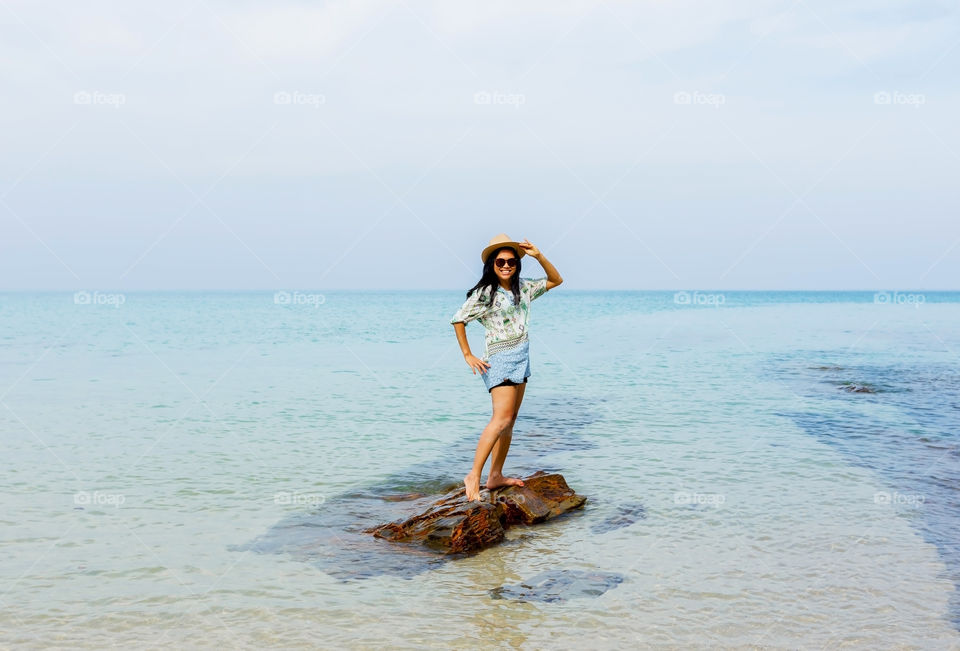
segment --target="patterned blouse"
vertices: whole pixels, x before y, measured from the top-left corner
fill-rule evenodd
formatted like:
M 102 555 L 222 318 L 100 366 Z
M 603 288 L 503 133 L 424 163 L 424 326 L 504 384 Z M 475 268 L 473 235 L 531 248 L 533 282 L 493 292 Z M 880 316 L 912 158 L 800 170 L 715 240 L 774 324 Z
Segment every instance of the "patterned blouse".
M 528 327 L 530 308 L 530 303 L 547 291 L 547 277 L 534 279 L 520 278 L 520 305 L 514 305 L 513 293 L 498 286 L 496 295 L 491 306 L 485 305 L 490 287 L 484 287 L 482 300 L 479 291 L 474 291 L 451 319 L 450 324 L 459 322 L 468 323 L 476 318 L 486 329 L 485 340 L 486 351 L 483 360 L 487 361 L 492 354 L 518 346 L 528 339 Z

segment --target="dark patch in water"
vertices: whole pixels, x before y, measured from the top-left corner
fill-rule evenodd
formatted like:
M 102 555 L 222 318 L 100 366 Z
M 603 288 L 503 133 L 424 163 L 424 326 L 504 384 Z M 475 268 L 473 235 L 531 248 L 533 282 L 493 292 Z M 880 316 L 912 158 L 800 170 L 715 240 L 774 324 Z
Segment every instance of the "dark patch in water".
M 550 603 L 567 601 L 574 598 L 597 597 L 616 587 L 625 580 L 623 575 L 608 572 L 571 570 L 554 570 L 541 573 L 518 585 L 506 585 L 489 590 L 491 597 L 495 599 L 511 599 L 522 602 L 537 601 Z
M 861 367 L 832 365 L 823 365 L 819 366 L 807 366 L 806 369 L 824 372 L 824 375 L 833 377 L 822 377 L 818 380 L 849 393 L 856 393 L 871 394 L 902 391 L 911 389 L 904 387 L 898 387 L 891 383 L 863 380 L 864 375 L 876 381 L 879 376 L 874 368 L 866 366 Z M 784 376 L 799 376 L 805 381 L 813 378 L 808 374 L 799 371 L 789 372 L 783 367 L 774 372 Z
M 866 384 L 846 383 L 837 387 L 849 393 L 878 393 L 877 389 Z
M 591 528 L 591 531 L 598 534 L 605 533 L 629 526 L 638 521 L 646 518 L 646 511 L 644 506 L 639 503 L 632 503 L 618 506 L 613 514 L 609 516 L 599 523 Z
M 410 548 L 402 549 L 391 543 L 363 533 L 363 529 L 383 521 L 402 518 L 408 509 L 420 510 L 438 497 L 431 495 L 403 502 L 385 501 L 381 496 L 352 494 L 328 500 L 320 508 L 310 512 L 294 513 L 279 522 L 262 535 L 245 544 L 231 547 L 229 551 L 288 554 L 297 559 L 314 564 L 326 573 L 342 582 L 380 575 L 394 575 L 408 578 L 437 567 L 452 558 Z
M 384 479 L 383 483 L 363 489 L 341 495 L 340 498 L 371 499 L 377 499 L 387 501 L 405 501 L 444 494 L 455 488 L 459 487 L 460 482 L 453 480 L 449 477 L 439 477 L 432 479 L 421 477 L 411 481 L 411 476 L 418 477 L 412 469 L 408 475 L 393 474 Z M 420 468 L 418 472 L 424 472 L 424 468 Z
M 416 464 L 399 470 L 374 484 L 329 498 L 319 508 L 306 512 L 294 512 L 251 541 L 228 547 L 230 551 L 285 554 L 313 565 L 343 582 L 381 575 L 391 575 L 409 578 L 438 567 L 463 555 L 439 555 L 429 550 L 415 550 L 363 533 L 364 529 L 386 522 L 396 521 L 423 510 L 440 496 L 459 486 L 471 463 L 484 420 L 474 432 L 453 443 L 436 460 Z M 592 449 L 596 445 L 579 434 L 602 417 L 594 410 L 597 402 L 575 397 L 569 398 L 525 401 L 516 425 L 507 463 L 510 475 L 527 475 L 539 470 L 563 473 L 561 469 L 544 464 L 542 460 L 555 452 Z
M 870 469 L 880 475 L 884 495 L 911 498 L 899 503 L 881 502 L 878 507 L 893 508 L 906 517 L 928 543 L 935 545 L 947 568 L 946 575 L 954 586 L 949 605 L 949 618 L 955 629 L 960 630 L 960 463 L 960 371 L 953 365 L 912 365 L 906 362 L 888 366 L 851 363 L 842 368 L 844 375 L 857 377 L 859 381 L 848 385 L 879 389 L 860 398 L 848 394 L 858 391 L 822 391 L 825 380 L 820 373 L 798 372 L 795 359 L 771 360 L 769 371 L 803 397 L 819 401 L 810 411 L 785 412 L 778 414 L 789 418 L 809 434 L 839 451 L 849 464 Z M 903 416 L 891 422 L 890 412 Z M 841 401 L 840 409 L 833 405 L 833 401 Z M 864 508 L 875 507 L 872 502 Z

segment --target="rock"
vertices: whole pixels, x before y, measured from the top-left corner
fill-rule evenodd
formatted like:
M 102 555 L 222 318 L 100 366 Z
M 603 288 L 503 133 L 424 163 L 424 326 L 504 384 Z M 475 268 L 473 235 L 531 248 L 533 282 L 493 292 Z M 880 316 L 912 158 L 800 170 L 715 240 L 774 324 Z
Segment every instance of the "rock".
M 843 390 L 852 393 L 877 393 L 877 389 L 869 385 L 853 383 L 847 383 L 837 387 Z
M 540 471 L 523 479 L 524 486 L 507 486 L 489 490 L 481 489 L 481 502 L 466 501 L 464 486 L 460 487 L 432 504 L 424 511 L 405 520 L 380 525 L 363 530 L 377 537 L 394 542 L 416 543 L 447 554 L 477 551 L 501 542 L 505 536 L 505 529 L 516 523 L 536 524 L 583 506 L 587 497 L 578 495 L 568 487 L 562 475 Z
M 571 598 L 586 597 L 596 597 L 624 582 L 624 577 L 619 574 L 598 571 L 590 572 L 575 570 L 555 570 L 541 573 L 518 585 L 506 585 L 490 590 L 490 595 L 495 599 L 514 599 L 518 601 L 562 602 Z

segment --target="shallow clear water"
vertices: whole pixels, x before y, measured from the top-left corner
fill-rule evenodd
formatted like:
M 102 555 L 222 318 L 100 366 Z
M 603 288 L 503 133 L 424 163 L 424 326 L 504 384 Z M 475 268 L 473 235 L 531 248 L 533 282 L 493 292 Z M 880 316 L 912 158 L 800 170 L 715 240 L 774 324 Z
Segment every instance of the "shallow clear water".
M 535 301 L 531 315 L 531 376 L 505 470 L 511 473 L 556 470 L 588 501 L 584 510 L 543 525 L 510 530 L 506 544 L 449 562 L 356 550 L 357 522 L 412 508 L 385 495 L 438 492 L 462 477 L 490 411 L 489 393 L 462 360 L 449 320 L 464 292 L 327 292 L 322 303 L 276 303 L 272 293 L 129 293 L 121 305 L 75 303 L 72 293 L 0 294 L 0 422 L 5 465 L 0 493 L 0 645 L 99 649 L 107 644 L 202 647 L 462 647 L 480 645 L 529 648 L 652 646 L 960 648 L 960 516 L 958 512 L 960 395 L 960 293 L 926 293 L 923 304 L 875 303 L 873 293 L 724 293 L 723 305 L 675 302 L 673 292 L 575 292 L 560 288 Z M 617 576 L 608 589 L 551 602 L 495 598 L 491 591 L 553 572 L 569 577 Z M 468 326 L 472 348 L 482 352 L 482 327 Z

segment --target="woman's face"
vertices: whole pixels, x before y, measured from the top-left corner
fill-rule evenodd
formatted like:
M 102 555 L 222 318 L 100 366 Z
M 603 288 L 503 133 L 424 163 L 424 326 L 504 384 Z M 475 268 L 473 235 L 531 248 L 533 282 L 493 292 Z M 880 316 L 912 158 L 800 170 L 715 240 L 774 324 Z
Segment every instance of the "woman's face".
M 518 260 L 515 252 L 510 249 L 506 249 L 499 252 L 494 262 L 494 271 L 498 279 L 505 280 L 510 278 L 516 272 Z M 506 263 L 499 263 L 504 266 L 498 266 L 499 260 L 511 261 L 514 266 L 511 266 Z

